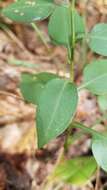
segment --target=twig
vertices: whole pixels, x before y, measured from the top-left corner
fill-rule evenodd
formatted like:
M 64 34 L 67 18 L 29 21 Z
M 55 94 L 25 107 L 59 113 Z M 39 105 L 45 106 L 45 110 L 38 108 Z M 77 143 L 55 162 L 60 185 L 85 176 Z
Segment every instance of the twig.
M 50 51 L 47 41 L 46 42 L 45 38 L 42 33 L 39 29 L 35 23 L 31 23 L 31 25 L 37 34 L 40 39 L 41 40 L 48 51 L 49 53 Z
M 51 175 L 47 176 L 45 180 L 41 186 L 41 190 L 43 189 L 46 190 L 51 190 L 49 188 L 53 186 L 53 183 L 51 177 L 54 172 L 59 164 L 63 158 L 64 154 L 64 149 L 63 146 L 60 150 L 57 161 L 56 162 L 56 163 L 52 172 Z
M 28 54 L 31 59 L 33 56 L 26 48 L 23 44 L 17 37 L 8 27 L 3 24 L 0 24 L 0 27 L 3 28 L 1 29 L 5 31 L 6 34 L 7 32 L 7 34 L 19 47 L 21 49 L 25 52 L 27 53 L 25 54 Z
M 100 169 L 98 165 L 96 176 L 96 181 L 95 190 L 99 190 L 100 186 Z
M 19 96 L 16 95 L 12 93 L 6 91 L 0 90 L 0 94 L 2 94 L 6 96 L 10 96 L 17 99 L 22 101 L 25 102 L 25 100 Z

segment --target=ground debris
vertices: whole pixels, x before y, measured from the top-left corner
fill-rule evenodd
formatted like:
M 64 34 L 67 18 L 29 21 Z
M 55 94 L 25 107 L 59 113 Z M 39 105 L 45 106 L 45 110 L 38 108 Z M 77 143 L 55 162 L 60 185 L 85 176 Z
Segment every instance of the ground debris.
M 37 137 L 35 141 L 35 121 L 36 109 L 30 104 L 24 102 L 19 89 L 20 74 L 24 72 L 36 73 L 43 71 L 55 73 L 65 77 L 65 71 L 64 64 L 66 60 L 66 51 L 64 47 L 59 47 L 53 46 L 49 38 L 47 38 L 47 21 L 38 24 L 39 28 L 44 31 L 43 34 L 49 43 L 49 48 L 53 50 L 49 53 L 33 30 L 31 26 L 18 24 L 14 23 L 6 18 L 0 18 L 3 23 L 5 23 L 9 30 L 5 31 L 0 28 L 0 100 L 0 190 L 44 190 L 44 188 L 39 189 L 46 178 L 52 171 L 55 165 L 60 149 L 63 145 L 65 136 L 63 134 L 49 144 L 43 149 L 37 151 Z M 87 30 L 89 31 L 93 27 L 95 23 L 104 22 L 107 20 L 107 0 L 81 0 L 77 0 L 77 7 L 81 15 L 85 16 L 87 21 Z M 76 118 L 80 122 L 82 122 L 89 127 L 101 116 L 96 102 L 96 98 L 91 95 L 85 89 L 79 93 L 79 103 Z M 67 157 L 70 158 L 80 155 L 91 155 L 90 146 L 90 140 L 87 135 L 82 137 L 70 146 Z M 92 190 L 94 189 L 93 185 L 88 184 L 82 188 L 64 184 L 61 190 Z M 81 67 L 80 60 L 82 63 L 83 59 L 81 53 L 81 47 L 79 46 L 76 51 L 76 62 L 77 63 L 76 69 Z M 35 66 L 34 67 L 16 66 L 15 64 L 15 60 L 27 61 Z M 1 9 L 14 0 L 4 0 L 0 2 Z M 87 60 L 84 60 L 88 62 L 93 58 L 93 54 L 89 51 L 87 55 Z M 106 186 L 107 177 L 104 173 L 102 183 Z M 69 78 L 69 68 L 65 68 L 67 72 L 66 77 Z M 96 129 L 100 130 L 100 125 L 96 125 Z M 78 72 L 77 70 L 76 77 L 78 82 Z M 87 6 L 84 4 L 87 1 Z M 12 63 L 14 59 L 14 65 Z
M 10 155 L 5 153 L 1 153 L 0 156 L 0 182 L 3 182 L 1 183 L 0 184 L 0 189 L 3 190 L 31 190 L 31 183 L 32 181 L 29 175 L 23 166 L 23 162 L 26 162 L 27 158 L 27 156 L 23 154 L 21 155 Z

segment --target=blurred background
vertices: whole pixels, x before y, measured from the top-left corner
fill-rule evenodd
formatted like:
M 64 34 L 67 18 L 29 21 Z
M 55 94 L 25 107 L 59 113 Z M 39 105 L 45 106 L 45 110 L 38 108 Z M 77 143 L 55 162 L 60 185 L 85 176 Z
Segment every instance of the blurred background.
M 44 182 L 46 178 L 55 166 L 59 152 L 63 144 L 63 135 L 62 135 L 50 143 L 43 149 L 37 151 L 37 144 L 35 122 L 36 109 L 33 105 L 29 104 L 24 101 L 19 88 L 20 79 L 21 73 L 25 72 L 30 73 L 36 73 L 46 71 L 59 74 L 59 75 L 69 77 L 69 68 L 64 66 L 67 58 L 67 53 L 64 47 L 53 45 L 48 35 L 47 26 L 48 20 L 36 23 L 40 32 L 33 30 L 32 26 L 19 24 L 11 21 L 7 18 L 5 18 L 0 14 L 0 190 L 44 190 Z M 87 90 L 82 90 L 79 95 L 79 102 L 76 119 L 83 122 L 89 126 L 94 123 L 94 127 L 102 131 L 107 124 L 107 115 L 101 112 L 99 106 L 96 102 L 96 98 L 91 95 Z M 78 12 L 86 19 L 86 28 L 88 32 L 96 23 L 103 22 L 107 22 L 107 0 L 77 0 L 76 5 Z M 84 42 L 77 45 L 75 53 L 75 80 L 78 85 L 82 80 L 82 68 L 93 59 L 99 56 L 92 53 L 88 48 L 86 43 Z M 87 136 L 83 136 L 71 144 L 67 155 L 68 159 L 78 155 L 91 155 L 90 148 L 90 140 Z M 94 190 L 95 180 L 95 176 L 90 183 L 85 186 L 79 187 L 64 184 L 58 189 L 65 190 Z M 107 188 L 107 174 L 101 171 L 100 178 L 100 188 L 106 190 Z M 12 2 L 12 0 L 0 0 L 0 10 Z M 44 44 L 40 37 L 40 33 L 43 35 L 46 43 Z

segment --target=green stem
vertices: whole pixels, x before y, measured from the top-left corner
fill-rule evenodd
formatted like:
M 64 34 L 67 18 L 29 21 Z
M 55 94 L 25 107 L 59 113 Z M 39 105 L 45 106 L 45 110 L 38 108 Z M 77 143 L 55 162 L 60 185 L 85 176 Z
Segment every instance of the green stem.
M 74 55 L 75 43 L 76 39 L 75 32 L 75 17 L 74 19 L 75 14 L 74 16 L 75 12 L 74 13 L 75 9 L 75 0 L 72 0 L 71 7 L 70 6 L 71 12 L 71 31 L 72 35 L 71 46 L 71 55 L 70 66 L 71 64 L 70 71 L 70 76 L 72 83 L 74 80 Z
M 69 138 L 71 135 L 71 127 L 67 127 L 69 128 L 66 130 L 66 135 L 64 144 L 64 148 L 65 154 L 68 150 L 69 144 Z
M 78 67 L 78 74 L 80 75 L 81 74 L 83 69 L 84 69 L 85 66 L 88 61 L 87 58 L 87 54 L 88 50 L 87 41 L 88 33 L 86 25 L 87 15 L 87 7 L 86 9 L 88 0 L 85 0 L 85 7 L 84 12 L 83 16 L 84 14 L 83 18 L 85 29 L 85 35 L 82 40 L 81 47 L 82 45 L 81 50 L 80 61 Z
M 70 78 L 71 82 L 74 82 L 74 55 L 75 43 L 76 39 L 75 32 L 75 0 L 72 0 L 71 5 L 69 5 L 69 7 L 70 11 L 69 9 L 71 16 L 71 21 L 70 19 L 71 23 L 71 32 L 72 36 L 70 36 L 71 40 L 70 41 L 70 46 L 68 48 L 68 54 L 70 54 L 69 63 L 70 61 Z M 66 153 L 68 150 L 69 142 L 68 144 L 69 136 L 71 135 L 70 133 L 71 129 L 70 126 L 67 130 L 66 139 L 65 138 L 64 149 Z M 70 53 L 69 51 L 70 49 Z
M 76 41 L 75 32 L 75 14 L 74 16 L 75 12 L 75 0 L 72 0 L 72 5 L 71 3 L 72 8 L 71 6 L 72 14 L 71 14 L 72 28 L 72 45 L 74 49 L 75 46 L 75 39 Z
M 87 127 L 80 123 L 76 122 L 72 122 L 68 129 L 67 130 L 67 134 L 64 146 L 65 153 L 66 152 L 68 151 L 69 143 L 69 137 L 72 135 L 70 133 L 71 129 L 76 128 L 78 128 L 82 130 L 84 134 L 85 133 L 91 135 L 93 137 L 102 137 L 102 134 L 101 134 L 95 130 L 91 128 Z
M 39 37 L 40 39 L 43 43 L 47 50 L 49 51 L 49 47 L 42 33 L 39 29 L 35 23 L 31 23 L 31 25 Z
M 91 128 L 84 126 L 84 125 L 77 122 L 75 122 L 71 125 L 75 128 L 78 128 L 84 131 L 84 132 L 89 134 L 94 137 L 94 136 L 101 137 L 102 137 L 102 134 L 101 134 L 95 130 Z

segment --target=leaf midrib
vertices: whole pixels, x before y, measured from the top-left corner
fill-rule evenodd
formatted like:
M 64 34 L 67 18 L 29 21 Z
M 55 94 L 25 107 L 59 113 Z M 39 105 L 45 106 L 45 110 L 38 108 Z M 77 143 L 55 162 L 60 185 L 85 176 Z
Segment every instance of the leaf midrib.
M 106 76 L 107 76 L 107 73 L 104 73 L 104 74 L 93 79 L 89 81 L 87 81 L 87 82 L 82 84 L 78 89 L 79 90 L 88 86 L 92 83 L 93 83 L 102 78 Z
M 61 91 L 59 95 L 59 98 L 57 100 L 56 105 L 53 112 L 50 122 L 47 128 L 47 131 L 50 130 L 50 126 L 51 126 L 54 120 L 54 117 L 56 113 L 56 111 L 60 103 L 61 98 L 64 90 L 68 82 L 69 81 L 65 81 L 65 82 Z

